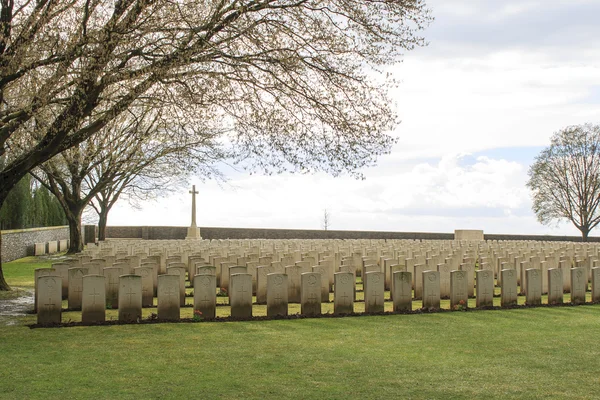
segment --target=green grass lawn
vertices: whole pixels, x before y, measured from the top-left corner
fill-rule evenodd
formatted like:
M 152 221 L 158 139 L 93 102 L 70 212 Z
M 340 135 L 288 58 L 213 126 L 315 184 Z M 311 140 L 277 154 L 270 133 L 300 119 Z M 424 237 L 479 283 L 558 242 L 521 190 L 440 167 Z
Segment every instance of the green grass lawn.
M 600 325 L 600 305 L 588 306 L 360 317 L 221 323 L 185 323 L 42 329 L 29 329 L 22 324 L 34 322 L 35 316 L 22 317 L 18 326 L 0 326 L 0 350 L 4 363 L 0 371 L 0 398 L 22 399 L 39 398 L 107 399 L 124 398 L 282 399 L 413 398 L 513 398 L 517 399 L 558 398 L 596 399 L 600 390 L 600 346 L 596 344 Z M 15 281 L 27 283 L 24 270 L 41 266 L 24 262 L 4 264 L 9 284 L 16 286 Z

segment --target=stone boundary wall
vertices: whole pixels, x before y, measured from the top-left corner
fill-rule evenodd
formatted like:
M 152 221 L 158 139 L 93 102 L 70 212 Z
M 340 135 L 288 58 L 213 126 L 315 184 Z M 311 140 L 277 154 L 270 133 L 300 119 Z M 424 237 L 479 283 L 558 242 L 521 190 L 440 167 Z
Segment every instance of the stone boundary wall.
M 9 230 L 1 231 L 2 239 L 2 245 L 1 252 L 2 262 L 7 262 L 28 256 L 34 255 L 34 243 L 45 243 L 50 241 L 69 240 L 69 226 L 59 226 L 57 227 L 49 227 L 14 230 Z
M 403 232 L 367 231 L 306 230 L 288 229 L 268 229 L 209 227 L 200 227 L 202 239 L 257 239 L 261 238 L 268 239 L 398 239 L 449 240 L 454 240 L 454 233 Z M 187 232 L 187 227 L 133 226 L 108 226 L 107 231 L 107 238 L 113 239 L 120 238 L 138 238 L 150 240 L 167 239 L 185 239 Z M 581 237 L 577 236 L 520 235 L 502 234 L 484 234 L 484 240 L 510 240 L 559 241 L 566 241 L 581 242 Z M 600 242 L 600 237 L 590 237 L 589 242 Z

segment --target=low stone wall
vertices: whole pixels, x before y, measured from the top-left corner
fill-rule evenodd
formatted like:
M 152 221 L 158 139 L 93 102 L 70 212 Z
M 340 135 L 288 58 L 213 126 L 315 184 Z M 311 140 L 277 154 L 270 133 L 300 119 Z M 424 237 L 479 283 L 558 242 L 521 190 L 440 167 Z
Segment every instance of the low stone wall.
M 57 227 L 50 227 L 15 230 L 10 230 L 2 231 L 2 246 L 1 250 L 2 262 L 7 262 L 24 257 L 34 255 L 34 243 L 46 243 L 50 241 L 69 240 L 69 226 L 59 226 Z
M 286 229 L 231 228 L 220 227 L 200 227 L 202 239 L 257 239 L 261 238 L 268 239 L 404 239 L 419 240 L 454 240 L 454 233 L 404 232 L 366 231 L 310 230 Z M 140 238 L 149 240 L 166 239 L 185 239 L 187 232 L 187 227 L 170 227 L 150 226 L 146 227 L 136 226 L 108 226 L 107 231 L 107 238 Z M 484 234 L 484 240 L 523 240 L 546 241 L 567 241 L 580 242 L 582 237 L 576 236 L 519 235 L 503 234 Z M 600 242 L 600 237 L 590 237 L 589 242 Z
M 487 240 L 515 241 L 561 241 L 582 242 L 582 236 L 561 236 L 539 235 L 526 235 L 504 234 L 484 234 L 484 239 Z M 588 242 L 600 242 L 600 237 L 588 237 Z

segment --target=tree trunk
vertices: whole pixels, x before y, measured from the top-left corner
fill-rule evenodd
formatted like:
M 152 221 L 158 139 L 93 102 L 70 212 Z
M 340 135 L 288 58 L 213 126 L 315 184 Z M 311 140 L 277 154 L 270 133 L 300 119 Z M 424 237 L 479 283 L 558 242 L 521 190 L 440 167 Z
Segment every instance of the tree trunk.
M 587 227 L 581 227 L 580 230 L 582 234 L 582 242 L 588 242 L 588 237 L 590 229 Z
M 83 249 L 83 238 L 81 224 L 81 216 L 83 211 L 83 207 L 79 208 L 75 207 L 72 207 L 65 213 L 68 223 L 70 231 L 70 245 L 67 254 L 72 254 L 81 252 Z
M 10 287 L 6 281 L 3 275 L 2 262 L 1 258 L 2 256 L 2 249 L 1 251 L 2 245 L 2 236 L 0 231 L 0 291 L 10 291 L 11 289 Z
M 108 212 L 109 210 L 101 205 L 101 209 L 99 215 L 98 228 L 99 226 L 98 239 L 100 241 L 104 241 L 106 238 L 106 231 Z
M 0 291 L 10 291 L 11 289 L 7 282 L 6 281 L 3 274 L 2 263 L 2 236 L 0 231 Z M 1 208 L 10 190 L 10 188 L 6 188 L 0 187 L 0 208 Z

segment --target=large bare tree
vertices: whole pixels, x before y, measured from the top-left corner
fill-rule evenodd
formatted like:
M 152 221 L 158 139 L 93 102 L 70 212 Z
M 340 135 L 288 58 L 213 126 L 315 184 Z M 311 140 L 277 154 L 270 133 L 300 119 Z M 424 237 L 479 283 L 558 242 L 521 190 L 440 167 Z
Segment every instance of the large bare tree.
M 560 220 L 567 220 L 572 222 L 577 229 L 581 231 L 583 241 L 587 241 L 590 231 L 600 223 L 600 125 L 585 124 L 567 127 L 555 133 L 551 139 L 551 145 L 542 151 L 530 168 L 528 186 L 533 192 L 533 210 L 541 223 L 548 224 Z
M 394 140 L 386 134 L 397 122 L 387 94 L 388 78 L 376 74 L 385 66 L 397 62 L 404 51 L 425 42 L 415 33 L 430 21 L 429 12 L 421 0 L 193 0 L 182 2 L 151 0 L 0 0 L 0 156 L 3 160 L 0 172 L 0 206 L 10 190 L 26 173 L 62 151 L 74 147 L 99 131 L 130 107 L 153 107 L 164 101 L 183 99 L 207 110 L 230 133 L 228 140 L 236 147 L 238 159 L 254 158 L 253 167 L 273 171 L 290 170 L 326 170 L 334 174 L 355 170 L 374 161 L 377 156 L 388 151 Z M 0 289 L 8 288 L 2 276 L 0 266 Z
M 84 247 L 81 229 L 81 218 L 84 210 L 89 204 L 97 211 L 99 218 L 100 238 L 103 239 L 109 211 L 124 192 L 132 199 L 142 197 L 147 198 L 159 192 L 171 189 L 181 183 L 192 172 L 200 173 L 204 177 L 219 175 L 219 171 L 214 167 L 215 163 L 227 159 L 227 153 L 216 140 L 221 132 L 203 124 L 201 109 L 196 114 L 189 109 L 179 110 L 164 106 L 159 108 L 128 109 L 99 132 L 84 142 L 61 153 L 33 170 L 32 174 L 55 195 L 64 209 L 70 228 L 70 253 L 80 252 Z

